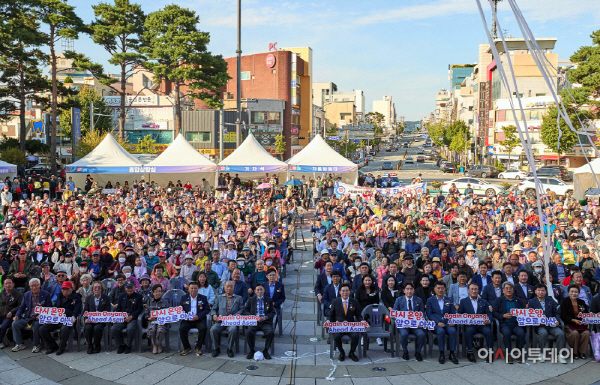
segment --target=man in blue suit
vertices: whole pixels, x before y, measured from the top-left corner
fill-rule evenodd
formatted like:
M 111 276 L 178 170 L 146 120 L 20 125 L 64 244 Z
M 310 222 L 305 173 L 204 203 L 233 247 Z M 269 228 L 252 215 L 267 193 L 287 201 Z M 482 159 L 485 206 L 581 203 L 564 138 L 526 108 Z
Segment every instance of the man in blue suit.
M 393 310 L 402 311 L 413 311 L 424 312 L 424 305 L 421 298 L 414 296 L 415 289 L 413 283 L 407 282 L 404 287 L 404 296 L 397 298 L 393 306 Z M 421 351 L 425 343 L 425 333 L 421 327 L 417 328 L 400 328 L 399 330 L 401 343 L 403 350 L 403 354 L 402 358 L 405 360 L 409 360 L 408 347 L 408 335 L 412 334 L 416 337 L 417 345 L 415 353 L 415 357 L 417 361 L 422 361 L 423 359 Z
M 528 305 L 528 309 L 542 309 L 547 318 L 553 317 L 557 319 L 555 326 L 541 325 L 533 328 L 535 333 L 538 335 L 538 347 L 542 349 L 545 348 L 548 334 L 554 336 L 556 342 L 555 347 L 557 349 L 561 349 L 565 347 L 565 335 L 560 326 L 560 314 L 558 311 L 557 304 L 552 297 L 547 296 L 547 290 L 546 286 L 542 284 L 537 284 L 535 290 L 536 297 L 529 300 Z M 561 364 L 566 364 L 567 362 L 564 358 L 559 355 L 558 360 Z M 539 362 L 544 362 L 543 353 Z
M 477 284 L 479 289 L 479 294 L 483 294 L 482 293 L 485 287 L 492 284 L 492 277 L 487 274 L 488 269 L 486 261 L 479 263 L 479 270 L 477 274 L 472 277 L 471 282 Z
M 529 273 L 525 270 L 521 270 L 518 274 L 518 278 L 519 282 L 515 284 L 515 296 L 524 300 L 527 301 L 535 297 L 535 288 L 529 284 Z
M 192 329 L 198 329 L 198 339 L 195 345 L 195 351 L 197 355 L 202 355 L 201 347 L 205 339 L 205 335 L 207 330 L 206 317 L 210 311 L 210 306 L 207 297 L 201 294 L 198 294 L 199 286 L 197 282 L 194 281 L 189 283 L 188 289 L 189 293 L 183 296 L 181 304 L 184 312 L 194 314 L 194 317 L 190 320 L 180 320 L 179 331 L 180 338 L 184 349 L 179 354 L 183 356 L 188 354 L 191 350 L 191 346 L 189 342 L 189 331 Z
M 450 351 L 449 358 L 455 365 L 459 363 L 454 353 L 457 342 L 457 332 L 455 326 L 445 318 L 445 314 L 456 314 L 456 309 L 453 300 L 449 297 L 445 296 L 446 286 L 444 282 L 436 281 L 434 289 L 436 295 L 428 299 L 426 308 L 427 312 L 427 318 L 436 323 L 434 331 L 437 336 L 438 344 L 440 352 L 439 363 L 444 365 L 445 361 L 445 338 L 447 334 L 449 338 L 449 347 Z
M 502 295 L 502 289 L 501 285 L 503 276 L 500 270 L 496 270 L 492 272 L 491 278 L 492 280 L 492 285 L 486 285 L 483 289 L 481 294 L 481 298 L 485 300 L 489 303 L 493 305 L 497 299 Z
M 517 338 L 517 347 L 520 351 L 524 346 L 526 341 L 526 337 L 524 328 L 518 325 L 517 318 L 511 314 L 511 309 L 524 309 L 526 306 L 526 302 L 514 295 L 514 286 L 511 282 L 507 281 L 502 284 L 503 294 L 501 297 L 497 298 L 493 306 L 493 315 L 499 322 L 505 348 L 510 352 L 512 350 L 511 337 L 514 334 Z M 513 364 L 513 358 L 510 353 L 507 358 L 509 364 Z
M 277 274 L 275 268 L 268 269 L 267 276 L 268 281 L 265 285 L 265 295 L 271 298 L 273 301 L 275 308 L 280 310 L 282 303 L 286 300 L 284 285 L 277 281 Z
M 314 288 L 314 292 L 319 302 L 322 303 L 322 298 L 324 294 L 325 287 L 331 283 L 331 275 L 333 268 L 333 263 L 330 261 L 326 261 L 324 265 L 324 272 L 318 275 L 317 276 L 316 283 Z
M 494 338 L 491 327 L 492 313 L 490 304 L 486 301 L 480 298 L 478 298 L 479 288 L 476 283 L 471 282 L 468 287 L 469 297 L 461 300 L 459 306 L 458 313 L 465 314 L 485 314 L 489 318 L 484 323 L 484 325 L 466 325 L 465 330 L 465 338 L 467 346 L 467 357 L 470 362 L 476 362 L 475 356 L 473 352 L 473 337 L 476 333 L 480 333 L 484 334 L 489 350 L 493 350 Z
M 35 310 L 35 306 L 52 307 L 51 297 L 50 293 L 41 289 L 41 284 L 39 278 L 31 278 L 29 282 L 30 291 L 26 292 L 20 305 L 13 319 L 12 328 L 14 341 L 17 345 L 11 351 L 16 352 L 26 348 L 22 336 L 22 329 L 26 328 L 28 324 L 32 324 L 33 334 L 33 348 L 32 352 L 36 353 L 40 351 L 40 327 Z
M 339 295 L 339 290 L 341 282 L 341 274 L 337 271 L 332 271 L 331 275 L 331 279 L 332 283 L 326 286 L 324 290 L 322 302 L 324 306 L 324 316 L 327 317 L 329 316 L 331 306 L 333 302 Z

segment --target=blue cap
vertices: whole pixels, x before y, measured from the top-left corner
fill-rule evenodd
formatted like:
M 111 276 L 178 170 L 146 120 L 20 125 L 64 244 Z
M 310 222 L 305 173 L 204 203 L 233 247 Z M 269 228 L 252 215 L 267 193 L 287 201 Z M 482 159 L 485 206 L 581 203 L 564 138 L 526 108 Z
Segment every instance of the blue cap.
M 134 284 L 133 280 L 127 280 L 125 283 L 124 287 L 135 287 L 135 282 Z
M 38 241 L 37 244 L 38 245 L 42 245 L 43 247 L 44 243 L 42 241 Z
M 279 232 L 277 232 L 276 234 L 275 232 L 275 237 L 280 237 L 283 235 Z

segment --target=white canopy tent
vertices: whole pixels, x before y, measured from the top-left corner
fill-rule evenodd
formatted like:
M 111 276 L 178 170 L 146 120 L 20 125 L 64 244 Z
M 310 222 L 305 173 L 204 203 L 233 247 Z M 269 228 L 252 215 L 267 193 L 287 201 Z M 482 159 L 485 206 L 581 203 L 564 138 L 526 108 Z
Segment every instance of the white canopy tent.
M 148 180 L 157 182 L 160 186 L 166 186 L 170 180 L 176 183 L 178 179 L 184 184 L 188 181 L 194 186 L 204 187 L 202 179 L 206 179 L 212 187 L 214 183 L 217 165 L 200 153 L 185 139 L 184 135 L 179 134 L 176 138 L 161 155 L 146 165 L 149 169 Z
M 131 186 L 134 180 L 141 180 L 146 172 L 145 168 L 134 156 L 130 154 L 115 140 L 113 136 L 109 133 L 99 145 L 91 152 L 81 159 L 71 164 L 66 166 L 67 179 L 71 176 L 77 188 L 83 188 L 85 184 L 85 179 L 88 173 L 101 188 L 109 181 L 114 185 L 118 181 L 122 185 L 127 180 Z
M 280 182 L 285 181 L 287 177 L 287 172 L 288 166 L 283 162 L 277 159 L 267 152 L 257 141 L 251 132 L 241 145 L 230 155 L 218 164 L 218 169 L 220 173 L 228 173 L 233 176 L 238 173 L 241 179 L 255 179 L 266 178 L 267 174 L 270 176 L 276 174 Z
M 303 174 L 308 180 L 311 175 L 314 179 L 324 174 L 330 174 L 341 177 L 343 183 L 356 184 L 358 175 L 358 166 L 331 148 L 320 135 L 316 135 L 306 147 L 287 161 L 289 168 L 289 175 L 300 180 Z
M 3 161 L 0 161 L 0 178 L 5 181 L 6 177 L 10 177 L 11 181 L 17 176 L 17 166 Z
M 585 192 L 590 188 L 600 188 L 597 184 L 593 174 L 595 173 L 599 181 L 600 179 L 600 158 L 598 158 L 578 168 L 573 171 L 574 196 L 576 200 L 581 200 L 585 198 Z

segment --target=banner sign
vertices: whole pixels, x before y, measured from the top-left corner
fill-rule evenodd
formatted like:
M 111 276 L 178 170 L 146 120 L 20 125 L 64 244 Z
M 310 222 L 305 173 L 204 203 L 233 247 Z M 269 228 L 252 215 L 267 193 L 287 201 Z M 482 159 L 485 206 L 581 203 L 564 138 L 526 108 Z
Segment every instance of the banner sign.
M 328 321 L 323 324 L 323 327 L 327 327 L 329 333 L 336 333 L 359 332 L 365 332 L 368 327 L 369 329 L 369 325 L 366 321 L 358 322 L 345 322 L 347 321 L 339 322 L 332 322 Z
M 549 318 L 545 317 L 542 309 L 511 309 L 511 314 L 517 317 L 517 321 L 520 326 L 541 326 L 539 325 L 555 326 L 558 321 L 553 317 Z
M 435 321 L 427 321 L 422 312 L 412 311 L 396 311 L 392 310 L 390 313 L 390 317 L 395 318 L 396 326 L 398 328 L 416 328 L 420 327 L 424 329 L 430 330 L 434 330 L 435 325 Z
M 444 318 L 448 319 L 449 323 L 460 325 L 484 325 L 484 321 L 489 321 L 487 315 L 483 314 L 451 314 L 445 313 Z
M 217 171 L 222 172 L 244 173 L 247 172 L 278 172 L 287 171 L 287 165 L 279 166 L 223 166 L 219 165 Z
M 191 320 L 194 316 L 194 314 L 184 312 L 182 306 L 176 306 L 178 307 L 173 307 L 156 310 L 151 311 L 150 317 L 157 317 L 155 322 L 160 325 L 163 325 L 167 323 L 172 323 L 177 322 L 181 320 Z
M 383 196 L 395 196 L 400 194 L 419 197 L 426 191 L 426 182 L 404 186 L 400 186 L 389 188 L 375 188 L 356 186 L 337 182 L 334 191 L 337 197 L 350 195 L 351 198 L 358 196 L 368 199 L 376 193 L 378 193 Z
M 579 312 L 578 317 L 582 318 L 582 322 L 584 323 L 591 324 L 600 324 L 600 313 L 594 314 L 596 313 L 580 313 Z
M 114 323 L 124 322 L 124 320 L 128 315 L 124 312 L 105 312 L 107 311 L 99 312 L 86 312 L 82 315 L 92 322 L 103 323 L 109 322 Z
M 331 172 L 336 173 L 355 172 L 358 170 L 357 166 L 307 166 L 293 165 L 289 165 L 289 170 L 297 172 L 324 172 L 322 173 Z
M 82 167 L 66 166 L 66 173 L 90 173 L 103 174 L 110 173 L 129 174 L 148 173 L 183 173 L 206 172 L 212 172 L 216 171 L 216 166 L 208 165 L 204 166 L 151 166 L 115 167 Z
M 73 326 L 73 318 L 65 316 L 65 308 L 47 307 L 36 306 L 34 311 L 39 315 L 38 320 L 39 324 L 63 324 L 69 326 Z
M 218 316 L 218 320 L 221 321 L 221 326 L 256 326 L 258 321 L 260 317 L 258 316 L 249 315 L 245 316 L 241 315 L 232 315 L 228 316 Z
M 17 172 L 17 167 L 0 167 L 0 174 L 4 174 L 15 173 Z

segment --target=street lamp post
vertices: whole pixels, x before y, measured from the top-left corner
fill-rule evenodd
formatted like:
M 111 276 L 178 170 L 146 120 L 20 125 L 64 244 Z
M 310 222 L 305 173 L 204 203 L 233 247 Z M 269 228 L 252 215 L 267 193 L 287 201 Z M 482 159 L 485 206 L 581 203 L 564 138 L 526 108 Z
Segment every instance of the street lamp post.
M 238 0 L 237 19 L 237 48 L 236 52 L 237 56 L 237 106 L 236 133 L 236 148 L 240 146 L 241 142 L 241 52 L 242 54 L 241 45 L 241 0 Z

